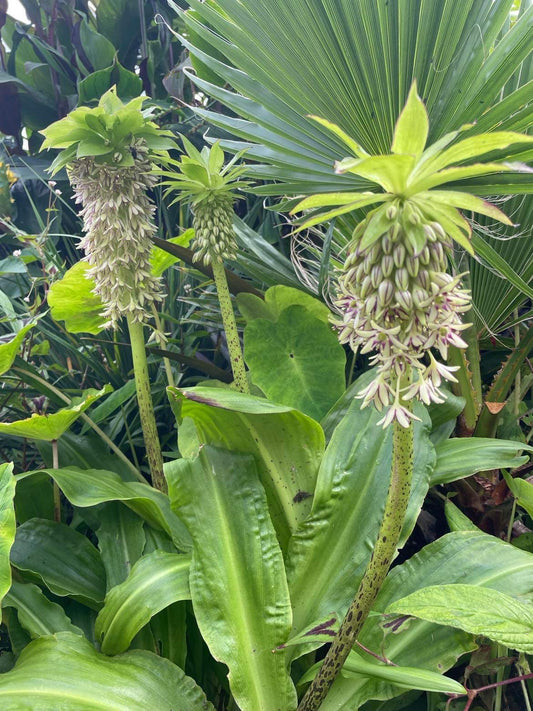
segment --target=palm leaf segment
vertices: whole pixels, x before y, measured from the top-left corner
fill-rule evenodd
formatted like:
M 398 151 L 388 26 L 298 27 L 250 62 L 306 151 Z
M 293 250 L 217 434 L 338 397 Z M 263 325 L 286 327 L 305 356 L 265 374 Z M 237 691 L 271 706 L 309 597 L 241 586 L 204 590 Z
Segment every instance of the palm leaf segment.
M 172 169 L 161 172 L 165 179 L 162 184 L 166 187 L 166 194 L 179 191 L 178 195 L 173 202 L 186 201 L 192 205 L 194 214 L 193 224 L 195 235 L 192 245 L 194 253 L 193 261 L 201 261 L 206 265 L 216 261 L 221 262 L 225 259 L 235 259 L 237 247 L 233 227 L 233 204 L 236 198 L 234 191 L 237 187 L 246 187 L 249 183 L 238 180 L 247 168 L 236 164 L 243 153 L 238 154 L 224 167 L 224 154 L 218 142 L 210 148 L 204 147 L 200 153 L 186 138 L 182 137 L 185 151 L 180 160 L 168 159 L 164 162 Z
M 427 403 L 444 401 L 439 388 L 443 379 L 454 380 L 453 369 L 438 362 L 430 351 L 435 348 L 445 360 L 449 346 L 466 347 L 460 333 L 466 327 L 461 321 L 461 314 L 470 309 L 470 295 L 458 285 L 461 278 L 446 274 L 447 258 L 454 241 L 471 253 L 471 226 L 458 210 L 474 211 L 510 225 L 510 220 L 495 206 L 468 193 L 439 189 L 448 182 L 500 171 L 530 171 L 525 165 L 502 163 L 465 163 L 477 157 L 516 143 L 533 142 L 533 138 L 510 132 L 497 132 L 466 138 L 452 145 L 461 131 L 452 132 L 425 149 L 430 124 L 425 108 L 414 83 L 396 125 L 390 154 L 372 156 L 335 125 L 322 119 L 315 119 L 344 142 L 353 155 L 337 162 L 337 173 L 353 173 L 379 185 L 382 192 L 350 192 L 313 195 L 300 202 L 293 212 L 312 210 L 311 216 L 304 217 L 300 230 L 354 210 L 379 203 L 355 229 L 346 262 L 340 278 L 337 304 L 341 317 L 337 323 L 341 342 L 350 344 L 354 352 L 374 352 L 371 362 L 378 366 L 376 378 L 359 396 L 363 398 L 363 407 L 373 402 L 379 410 L 392 405 L 380 422 L 385 426 L 396 420 L 405 427 L 414 416 L 402 401 L 416 397 Z

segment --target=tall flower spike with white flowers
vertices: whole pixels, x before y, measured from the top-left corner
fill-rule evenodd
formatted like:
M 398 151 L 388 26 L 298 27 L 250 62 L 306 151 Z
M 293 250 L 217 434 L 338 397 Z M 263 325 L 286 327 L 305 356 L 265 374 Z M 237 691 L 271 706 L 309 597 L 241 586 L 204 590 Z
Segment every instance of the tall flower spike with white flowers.
M 452 368 L 438 359 L 446 360 L 449 346 L 466 348 L 460 333 L 469 325 L 462 323 L 461 316 L 470 309 L 470 293 L 460 286 L 461 276 L 448 275 L 447 268 L 453 241 L 473 255 L 470 241 L 471 227 L 458 209 L 481 213 L 510 225 L 510 220 L 495 206 L 468 193 L 436 188 L 449 182 L 496 172 L 513 171 L 532 172 L 526 165 L 503 163 L 467 163 L 483 154 L 504 149 L 513 144 L 533 142 L 532 137 L 510 132 L 493 132 L 455 141 L 468 126 L 447 135 L 426 149 L 429 126 L 427 112 L 417 92 L 415 82 L 396 124 L 390 155 L 371 156 L 338 126 L 317 117 L 313 117 L 345 143 L 353 155 L 337 162 L 337 173 L 352 173 L 381 186 L 382 192 L 344 192 L 312 196 L 301 201 L 293 212 L 336 206 L 328 211 L 302 218 L 299 230 L 355 210 L 378 204 L 355 229 L 344 266 L 339 276 L 336 303 L 339 315 L 335 322 L 341 343 L 349 344 L 354 352 L 373 353 L 369 362 L 376 367 L 375 379 L 359 394 L 364 408 L 372 402 L 379 411 L 387 410 L 379 423 L 386 427 L 394 421 L 406 428 L 416 418 L 406 403 L 417 398 L 426 404 L 443 402 L 442 381 L 455 381 Z
M 81 215 L 85 234 L 79 245 L 91 267 L 88 273 L 95 281 L 95 290 L 105 305 L 103 315 L 111 326 L 116 327 L 120 318 L 124 316 L 140 323 L 147 320 L 151 304 L 162 298 L 160 280 L 152 275 L 149 259 L 152 246 L 151 237 L 155 230 L 153 218 L 154 206 L 147 193 L 157 183 L 152 164 L 153 157 L 161 158 L 174 145 L 171 132 L 160 130 L 141 107 L 147 97 L 139 97 L 125 104 L 117 97 L 115 89 L 111 89 L 103 95 L 97 107 L 79 107 L 41 132 L 46 136 L 42 148 L 62 148 L 52 165 L 53 174 L 65 166 L 75 193 L 76 202 L 82 205 Z
M 427 240 L 421 249 L 416 249 L 406 237 L 403 225 L 406 221 L 403 206 L 391 205 L 388 211 L 390 226 L 375 243 L 365 249 L 355 244 L 346 261 L 339 280 L 336 304 L 341 316 L 336 323 L 341 343 L 348 343 L 354 352 L 373 353 L 370 363 L 377 366 L 375 379 L 357 396 L 363 399 L 362 408 L 373 403 L 378 410 L 389 408 L 379 423 L 386 427 L 395 419 L 405 427 L 415 416 L 400 401 L 417 398 L 426 404 L 445 401 L 440 387 L 442 380 L 455 381 L 454 368 L 437 361 L 430 349 L 435 349 L 446 360 L 449 346 L 466 347 L 460 333 L 469 326 L 462 323 L 460 315 L 470 309 L 470 294 L 460 287 L 460 280 L 446 273 L 447 257 L 452 245 L 440 224 L 434 221 L 423 222 L 424 218 L 420 212 L 410 212 L 423 226 Z M 363 221 L 356 233 L 362 235 L 366 226 Z M 413 381 L 400 387 L 409 374 Z
M 144 322 L 149 316 L 150 305 L 162 298 L 160 279 L 152 275 L 150 261 L 152 242 L 151 238 L 155 230 L 153 216 L 155 208 L 147 193 L 157 182 L 157 178 L 151 174 L 151 164 L 145 142 L 141 138 L 130 145 L 133 155 L 133 166 L 123 167 L 96 163 L 94 157 L 84 157 L 72 162 L 68 169 L 69 178 L 74 189 L 76 202 L 83 206 L 80 214 L 83 219 L 84 238 L 78 243 L 91 267 L 87 274 L 95 280 L 95 293 L 99 295 L 105 305 L 103 316 L 108 319 L 108 324 L 116 328 L 121 317 L 131 315 L 135 321 Z
M 153 406 L 144 341 L 143 323 L 147 320 L 149 306 L 162 298 L 159 280 L 152 275 L 150 265 L 151 237 L 155 229 L 153 220 L 154 208 L 146 192 L 158 182 L 153 174 L 152 159 L 163 157 L 175 144 L 169 131 L 163 131 L 150 120 L 150 112 L 141 109 L 146 97 L 138 97 L 124 105 L 113 87 L 103 95 L 95 108 L 79 107 L 43 131 L 45 138 L 41 149 L 61 149 L 51 166 L 52 174 L 65 166 L 74 189 L 76 201 L 82 205 L 81 213 L 85 235 L 80 242 L 91 268 L 89 272 L 96 284 L 94 291 L 100 296 L 104 304 L 103 316 L 108 318 L 108 324 L 115 327 L 122 316 L 126 317 L 130 339 L 138 403 L 146 450 L 153 485 L 162 491 L 166 490 L 162 457 Z

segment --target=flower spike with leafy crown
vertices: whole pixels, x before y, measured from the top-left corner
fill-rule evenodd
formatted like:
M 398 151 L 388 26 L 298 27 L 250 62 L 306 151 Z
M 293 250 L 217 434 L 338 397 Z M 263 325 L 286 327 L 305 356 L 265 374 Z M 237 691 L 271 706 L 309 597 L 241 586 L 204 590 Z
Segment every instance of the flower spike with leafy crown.
M 153 173 L 152 157 L 162 158 L 168 149 L 176 148 L 171 132 L 162 130 L 150 120 L 150 112 L 141 110 L 146 97 L 138 97 L 125 104 L 117 96 L 114 88 L 104 94 L 95 108 L 79 107 L 41 132 L 46 136 L 41 149 L 57 148 L 62 149 L 51 165 L 52 174 L 66 166 L 75 194 L 76 202 L 81 203 L 85 237 L 79 242 L 91 267 L 88 273 L 96 281 L 95 291 L 106 305 L 103 315 L 114 328 L 121 316 L 128 315 L 141 322 L 147 318 L 146 306 L 161 299 L 160 282 L 152 274 L 149 260 L 152 244 L 151 237 L 155 230 L 153 219 L 154 207 L 146 193 L 158 181 Z
M 166 194 L 179 191 L 172 204 L 179 201 L 189 202 L 192 206 L 194 215 L 193 224 L 195 235 L 192 246 L 194 252 L 193 261 L 201 261 L 206 265 L 211 264 L 215 261 L 221 263 L 225 259 L 236 259 L 236 245 L 233 227 L 233 204 L 236 198 L 234 189 L 248 186 L 247 181 L 239 181 L 240 176 L 245 172 L 246 166 L 235 165 L 242 155 L 242 150 L 224 167 L 224 152 L 217 141 L 211 148 L 204 147 L 200 153 L 187 138 L 181 137 L 186 152 L 179 160 L 167 159 L 166 164 L 175 170 L 161 172 L 166 179 L 163 183 L 167 187 Z
M 336 163 L 336 172 L 356 174 L 381 186 L 382 192 L 314 194 L 300 202 L 292 212 L 327 207 L 331 209 L 303 220 L 300 230 L 354 210 L 379 203 L 355 229 L 338 285 L 337 307 L 341 317 L 335 321 L 341 343 L 348 343 L 353 351 L 372 352 L 371 364 L 377 366 L 376 377 L 358 396 L 363 399 L 363 408 L 372 402 L 379 411 L 390 408 L 380 422 L 384 427 L 395 421 L 406 428 L 415 417 L 404 402 L 416 398 L 427 404 L 445 400 L 440 387 L 443 380 L 454 381 L 453 368 L 437 361 L 430 349 L 437 351 L 446 360 L 449 346 L 467 347 L 460 334 L 468 326 L 461 322 L 461 314 L 470 310 L 470 293 L 460 287 L 460 277 L 452 277 L 446 271 L 448 258 L 454 241 L 472 254 L 470 241 L 471 227 L 458 210 L 477 212 L 508 224 L 513 224 L 497 207 L 469 193 L 437 188 L 449 182 L 496 172 L 509 171 L 533 172 L 526 165 L 493 162 L 464 164 L 479 156 L 517 143 L 533 143 L 533 137 L 510 132 L 496 132 L 469 137 L 452 144 L 464 128 L 446 135 L 426 149 L 429 124 L 426 108 L 417 93 L 415 81 L 396 124 L 390 154 L 372 156 L 336 125 L 318 117 L 313 117 L 343 141 L 355 157 L 348 157 Z

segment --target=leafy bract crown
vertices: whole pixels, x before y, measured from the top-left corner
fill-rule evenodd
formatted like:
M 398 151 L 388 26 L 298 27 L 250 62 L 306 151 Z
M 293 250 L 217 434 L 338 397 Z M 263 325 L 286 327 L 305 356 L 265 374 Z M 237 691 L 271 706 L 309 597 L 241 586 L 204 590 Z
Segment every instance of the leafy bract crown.
M 508 217 L 494 205 L 469 193 L 446 189 L 436 189 L 448 183 L 492 173 L 507 171 L 532 172 L 525 164 L 501 162 L 470 163 L 473 159 L 518 143 L 533 143 L 533 137 L 513 132 L 494 132 L 470 136 L 451 145 L 462 132 L 473 126 L 467 125 L 446 135 L 426 148 L 429 126 L 427 111 L 418 93 L 415 80 L 412 86 L 406 103 L 396 123 L 390 155 L 370 155 L 337 125 L 316 116 L 311 117 L 328 129 L 348 147 L 352 155 L 337 162 L 335 168 L 337 173 L 353 173 L 379 185 L 385 192 L 341 192 L 313 195 L 301 201 L 292 212 L 336 206 L 332 209 L 305 218 L 299 229 L 307 228 L 343 214 L 378 203 L 383 203 L 368 214 L 364 231 L 358 231 L 360 248 L 365 249 L 378 240 L 390 224 L 390 215 L 398 210 L 402 216 L 406 236 L 412 243 L 415 252 L 419 252 L 427 242 L 422 223 L 432 220 L 439 223 L 448 235 L 469 252 L 474 253 L 470 242 L 471 226 L 458 210 L 477 212 L 507 224 L 512 224 Z M 426 220 L 416 219 L 421 214 Z
M 166 159 L 165 163 L 171 170 L 160 171 L 165 180 L 161 183 L 166 187 L 166 194 L 178 191 L 178 195 L 171 204 L 180 201 L 186 201 L 196 205 L 213 198 L 235 197 L 234 189 L 248 187 L 248 182 L 239 180 L 246 170 L 246 165 L 236 165 L 244 151 L 239 152 L 224 166 L 225 155 L 218 141 L 213 144 L 211 148 L 205 147 L 199 152 L 188 139 L 182 136 L 185 153 L 177 160 L 170 158 Z
M 137 97 L 124 104 L 118 97 L 114 86 L 102 96 L 97 106 L 92 108 L 84 106 L 75 109 L 62 119 L 53 123 L 41 132 L 45 137 L 41 149 L 61 149 L 50 167 L 53 174 L 73 161 L 86 157 L 93 157 L 96 163 L 107 164 L 117 167 L 130 167 L 134 165 L 134 143 L 141 140 L 151 153 L 163 153 L 176 147 L 171 131 L 160 129 L 150 118 L 151 110 L 143 110 L 142 106 L 148 97 Z

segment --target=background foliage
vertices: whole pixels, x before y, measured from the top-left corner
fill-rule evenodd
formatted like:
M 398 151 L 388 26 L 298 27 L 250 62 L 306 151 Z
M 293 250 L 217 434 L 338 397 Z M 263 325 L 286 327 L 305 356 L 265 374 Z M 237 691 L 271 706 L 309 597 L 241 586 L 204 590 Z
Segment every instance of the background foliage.
M 0 409 L 0 595 L 2 599 L 0 705 L 9 710 L 22 692 L 36 711 L 75 697 L 75 708 L 90 709 L 104 696 L 108 708 L 292 709 L 353 595 L 375 539 L 389 477 L 391 438 L 376 428 L 377 413 L 360 409 L 353 395 L 367 379 L 367 358 L 346 353 L 327 324 L 336 271 L 361 210 L 292 237 L 286 214 L 300 195 L 370 187 L 356 175 L 335 175 L 332 163 L 345 155 L 345 145 L 308 114 L 333 121 L 371 152 L 387 153 L 394 124 L 414 78 L 429 112 L 432 142 L 468 123 L 471 135 L 492 130 L 532 131 L 532 4 L 529 0 L 443 0 L 273 0 L 243 3 L 234 0 L 54 2 L 22 1 L 31 22 L 19 23 L 0 5 Z M 459 182 L 457 188 L 499 198 L 515 225 L 505 228 L 482 217 L 474 226 L 475 258 L 457 251 L 452 268 L 470 272 L 473 305 L 467 357 L 456 356 L 463 378 L 445 404 L 420 414 L 414 486 L 399 555 L 360 638 L 362 645 L 400 666 L 399 674 L 355 648 L 323 709 L 441 710 L 458 680 L 475 688 L 531 671 L 531 622 L 516 630 L 505 614 L 503 636 L 467 624 L 458 606 L 436 612 L 435 586 L 467 584 L 470 603 L 479 612 L 532 602 L 533 587 L 533 499 L 527 448 L 533 432 L 531 178 L 518 172 Z M 51 183 L 47 170 L 54 156 L 40 153 L 41 130 L 79 105 L 93 105 L 113 84 L 124 101 L 146 92 L 159 126 L 187 137 L 197 148 L 218 138 L 230 154 L 243 149 L 253 187 L 235 203 L 238 258 L 228 265 L 254 395 L 241 396 L 226 388 L 233 378 L 210 271 L 191 264 L 191 211 L 154 190 L 158 228 L 153 255 L 154 273 L 164 274 L 166 297 L 159 316 L 167 343 L 148 342 L 150 374 L 158 428 L 167 465 L 169 498 L 145 484 L 147 470 L 126 330 L 101 331 L 98 301 L 80 291 L 82 265 L 76 246 L 82 228 L 64 170 Z M 525 705 L 530 681 L 487 689 L 475 699 L 481 708 L 497 711 Z M 59 429 L 50 434 L 51 419 L 32 422 L 32 433 L 9 425 L 35 415 L 58 415 Z M 484 157 L 532 163 L 531 149 Z M 387 615 L 401 612 L 417 618 L 389 627 Z M 61 491 L 61 521 L 54 520 L 54 487 Z M 59 469 L 54 467 L 51 440 L 58 438 Z M 463 710 L 465 697 L 450 705 Z

